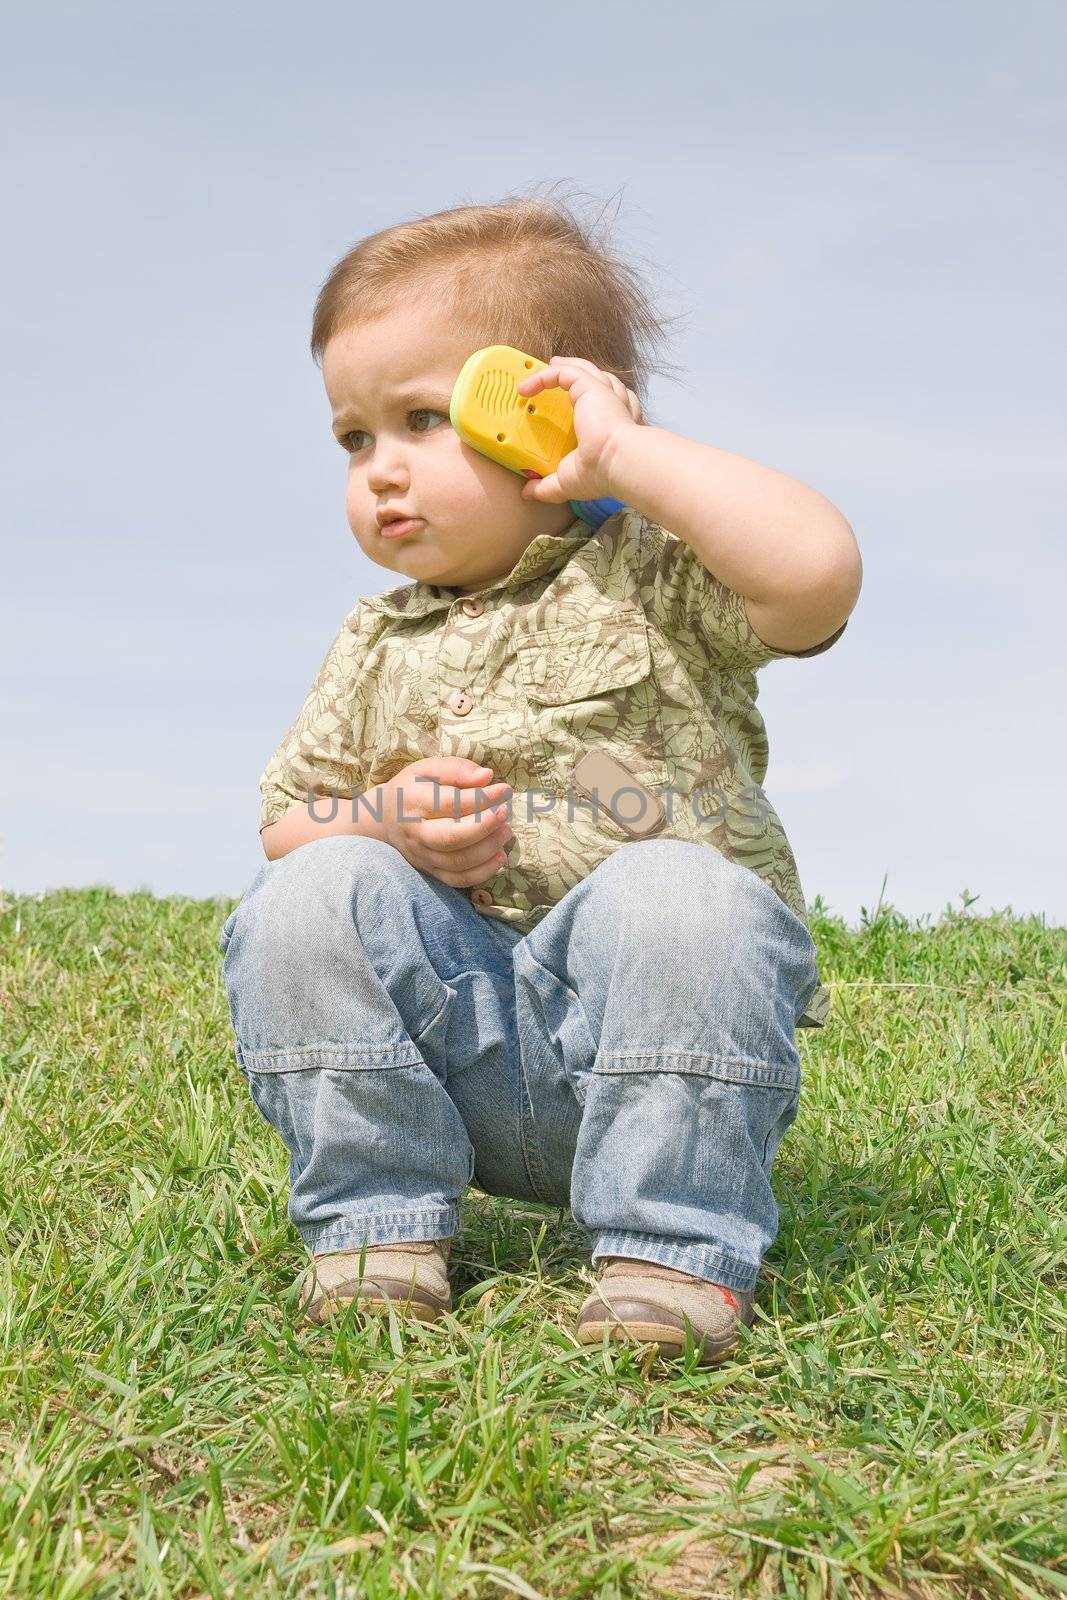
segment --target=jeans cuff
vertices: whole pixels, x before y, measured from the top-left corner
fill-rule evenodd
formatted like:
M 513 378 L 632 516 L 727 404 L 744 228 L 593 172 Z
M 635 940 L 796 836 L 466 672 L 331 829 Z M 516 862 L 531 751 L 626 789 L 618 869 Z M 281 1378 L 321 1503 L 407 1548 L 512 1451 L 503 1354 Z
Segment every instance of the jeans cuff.
M 735 1291 L 748 1291 L 755 1288 L 761 1262 L 747 1262 L 719 1246 L 681 1241 L 645 1233 L 599 1233 L 592 1255 L 594 1267 L 602 1256 L 616 1256 L 644 1260 L 685 1272 Z
M 598 1051 L 594 1071 L 599 1074 L 616 1074 L 658 1072 L 672 1072 L 709 1078 L 741 1087 L 796 1089 L 800 1081 L 799 1055 L 782 1063 L 765 1059 L 709 1054 L 705 1052 L 661 1049 L 654 1051 Z
M 331 1043 L 275 1048 L 254 1049 L 236 1041 L 236 1056 L 238 1064 L 246 1075 L 253 1072 L 263 1074 L 317 1070 L 354 1071 L 423 1064 L 423 1058 L 416 1046 L 409 1041 L 385 1046 L 370 1047 L 359 1044 L 348 1045 Z
M 448 1207 L 416 1208 L 397 1211 L 345 1216 L 325 1225 L 295 1225 L 309 1251 L 314 1254 L 360 1249 L 365 1242 L 369 1247 L 384 1244 L 413 1242 L 450 1237 L 459 1229 L 459 1206 Z

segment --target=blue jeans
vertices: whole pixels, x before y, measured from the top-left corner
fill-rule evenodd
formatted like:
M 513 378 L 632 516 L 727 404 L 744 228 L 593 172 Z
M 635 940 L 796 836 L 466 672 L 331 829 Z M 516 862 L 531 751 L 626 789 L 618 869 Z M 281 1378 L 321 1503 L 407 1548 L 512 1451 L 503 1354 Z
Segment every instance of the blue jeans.
M 389 843 L 362 836 L 330 836 L 264 864 L 220 934 L 237 1059 L 260 1111 L 290 1151 L 290 1218 L 313 1253 L 451 1236 L 459 1227 L 461 1195 L 471 1179 L 488 1194 L 568 1208 L 590 1237 L 593 1263 L 606 1254 L 646 1259 L 740 1290 L 751 1288 L 779 1223 L 769 1175 L 780 1141 L 798 1112 L 800 1072 L 794 1027 L 818 981 L 814 941 L 802 922 L 755 872 L 693 842 L 648 839 L 620 846 L 526 933 L 477 911 L 466 892 L 420 871 Z

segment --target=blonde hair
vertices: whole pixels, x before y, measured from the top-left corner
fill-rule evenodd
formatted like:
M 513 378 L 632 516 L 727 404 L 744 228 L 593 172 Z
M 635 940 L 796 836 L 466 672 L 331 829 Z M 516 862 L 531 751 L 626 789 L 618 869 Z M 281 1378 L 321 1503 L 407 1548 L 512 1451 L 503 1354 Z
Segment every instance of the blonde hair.
M 338 261 L 321 286 L 314 310 L 310 351 L 318 364 L 332 336 L 386 312 L 404 295 L 439 307 L 450 322 L 470 332 L 472 350 L 494 343 L 510 344 L 546 362 L 555 354 L 581 357 L 614 374 L 638 395 L 645 416 L 649 375 L 677 370 L 656 356 L 673 318 L 658 314 L 637 272 L 592 227 L 586 228 L 562 200 L 515 194 L 493 204 L 466 204 L 385 228 L 361 240 Z

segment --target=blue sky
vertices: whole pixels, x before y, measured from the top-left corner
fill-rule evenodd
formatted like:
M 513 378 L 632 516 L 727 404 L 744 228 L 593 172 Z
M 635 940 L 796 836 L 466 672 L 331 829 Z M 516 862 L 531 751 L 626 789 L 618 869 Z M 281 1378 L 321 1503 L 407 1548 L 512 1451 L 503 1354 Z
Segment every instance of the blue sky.
M 240 894 L 260 866 L 257 777 L 301 702 L 337 625 L 357 599 L 398 581 L 362 556 L 343 519 L 344 462 L 307 344 L 315 292 L 336 258 L 368 232 L 422 214 L 560 181 L 590 216 L 607 204 L 613 236 L 679 323 L 667 356 L 682 372 L 654 382 L 650 403 L 658 424 L 771 464 L 818 487 L 849 517 L 863 552 L 865 585 L 844 637 L 824 658 L 770 664 L 758 678 L 772 752 L 765 788 L 788 830 L 809 904 L 817 896 L 851 922 L 881 898 L 913 917 L 962 903 L 1064 920 L 1062 638 L 1064 551 L 1065 12 L 1057 5 L 664 4 L 581 8 L 551 0 L 527 13 L 481 5 L 366 8 L 102 4 L 7 6 L 2 157 L 8 244 L 0 257 L 4 452 L 0 886 L 21 892 L 95 883 L 198 896 Z

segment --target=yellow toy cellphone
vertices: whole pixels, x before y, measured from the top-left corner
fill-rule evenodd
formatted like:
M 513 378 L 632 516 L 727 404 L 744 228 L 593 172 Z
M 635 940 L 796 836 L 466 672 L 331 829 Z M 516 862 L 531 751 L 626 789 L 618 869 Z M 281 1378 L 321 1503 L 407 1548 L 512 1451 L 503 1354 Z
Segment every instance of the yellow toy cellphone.
M 500 344 L 476 350 L 464 364 L 455 383 L 450 404 L 450 421 L 462 440 L 472 448 L 523 476 L 535 475 L 543 477 L 554 471 L 563 457 L 577 447 L 572 402 L 563 387 L 544 390 L 530 397 L 516 393 L 519 381 L 549 364 L 511 346 Z M 576 516 L 596 527 L 623 506 L 623 502 L 607 497 L 593 500 L 569 502 Z

